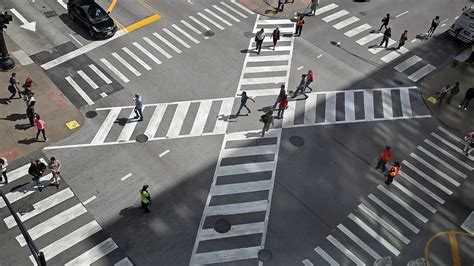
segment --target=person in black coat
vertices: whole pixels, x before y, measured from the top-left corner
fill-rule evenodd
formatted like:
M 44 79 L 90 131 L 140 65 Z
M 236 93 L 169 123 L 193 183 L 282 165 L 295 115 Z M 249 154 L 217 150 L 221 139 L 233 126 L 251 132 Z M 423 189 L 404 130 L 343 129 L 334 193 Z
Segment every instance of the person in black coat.
M 34 125 L 35 111 L 35 102 L 33 101 L 28 106 L 26 110 L 26 114 L 29 120 L 30 125 L 32 128 L 35 124 Z
M 389 39 L 390 39 L 391 35 L 391 28 L 392 27 L 388 26 L 383 35 L 383 38 L 381 43 L 380 44 L 381 47 L 385 42 L 385 48 L 387 48 Z
M 37 158 L 36 160 L 32 160 L 30 166 L 28 170 L 28 173 L 33 176 L 33 180 L 36 184 L 40 193 L 42 190 L 42 186 L 40 180 L 39 180 L 43 174 L 46 170 L 46 165 L 39 160 Z
M 464 110 L 467 110 L 468 105 L 472 98 L 474 98 L 474 88 L 469 88 L 466 92 L 463 100 L 459 105 L 458 107 Z

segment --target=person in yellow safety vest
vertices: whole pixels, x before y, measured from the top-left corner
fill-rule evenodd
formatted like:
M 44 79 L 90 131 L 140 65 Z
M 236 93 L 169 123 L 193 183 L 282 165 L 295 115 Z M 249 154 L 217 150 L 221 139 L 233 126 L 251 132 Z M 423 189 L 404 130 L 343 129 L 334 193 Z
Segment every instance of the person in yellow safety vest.
M 394 162 L 394 166 L 393 164 L 389 169 L 387 173 L 385 184 L 390 185 L 393 181 L 394 177 L 398 175 L 401 169 L 400 163 L 398 162 Z
M 147 190 L 149 186 L 148 185 L 144 185 L 142 189 L 140 191 L 141 201 L 141 205 L 145 212 L 145 213 L 149 213 L 151 211 L 147 208 L 151 205 L 151 198 L 149 193 Z

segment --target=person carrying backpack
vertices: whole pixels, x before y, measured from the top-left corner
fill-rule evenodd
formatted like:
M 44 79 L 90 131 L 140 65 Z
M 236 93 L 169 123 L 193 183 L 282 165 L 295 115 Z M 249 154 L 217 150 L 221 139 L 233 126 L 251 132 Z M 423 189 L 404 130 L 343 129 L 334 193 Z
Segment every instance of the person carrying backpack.
M 37 159 L 33 160 L 32 159 L 30 166 L 28 170 L 28 173 L 33 176 L 32 180 L 35 182 L 38 188 L 39 192 L 41 192 L 43 187 L 40 181 L 40 179 L 43 175 L 46 170 L 47 166 L 39 160 Z
M 264 136 L 266 131 L 268 131 L 270 127 L 270 123 L 272 125 L 274 124 L 273 111 L 271 108 L 270 110 L 263 115 L 261 117 L 260 122 L 264 123 L 263 124 L 262 135 L 263 138 Z

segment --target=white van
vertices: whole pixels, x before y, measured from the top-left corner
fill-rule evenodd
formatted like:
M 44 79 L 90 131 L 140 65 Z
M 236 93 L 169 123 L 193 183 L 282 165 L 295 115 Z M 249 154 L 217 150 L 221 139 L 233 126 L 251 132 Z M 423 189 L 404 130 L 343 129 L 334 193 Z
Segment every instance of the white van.
M 454 23 L 451 27 L 449 31 L 449 34 L 456 38 L 461 40 L 469 44 L 473 42 L 474 38 L 474 5 L 469 8 L 465 7 L 463 11 L 462 15 L 457 18 Z

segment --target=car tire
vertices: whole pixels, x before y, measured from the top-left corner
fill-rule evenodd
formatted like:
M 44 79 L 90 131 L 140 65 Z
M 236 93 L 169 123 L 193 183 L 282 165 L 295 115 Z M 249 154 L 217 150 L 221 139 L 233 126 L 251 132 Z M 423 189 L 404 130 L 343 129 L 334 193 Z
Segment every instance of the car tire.
M 95 38 L 94 32 L 92 28 L 91 29 L 90 27 L 89 32 L 90 37 Z

